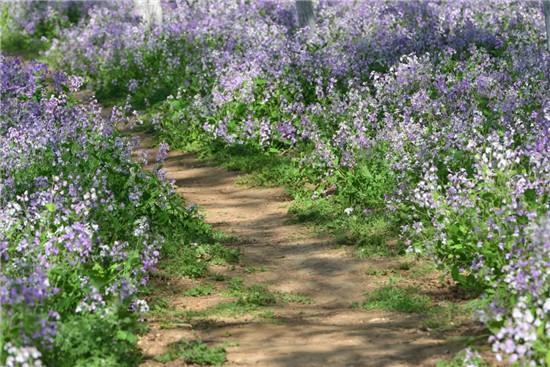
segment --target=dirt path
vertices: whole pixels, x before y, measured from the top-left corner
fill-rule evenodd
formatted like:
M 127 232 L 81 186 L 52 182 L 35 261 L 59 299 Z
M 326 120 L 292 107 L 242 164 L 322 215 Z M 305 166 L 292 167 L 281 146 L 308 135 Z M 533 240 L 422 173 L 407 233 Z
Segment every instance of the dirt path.
M 203 209 L 207 219 L 216 229 L 238 237 L 236 244 L 244 254 L 240 266 L 217 266 L 214 270 L 233 277 L 242 275 L 245 285 L 256 284 L 267 286 L 271 292 L 299 293 L 311 298 L 314 304 L 286 303 L 265 307 L 271 312 L 269 319 L 251 315 L 232 317 L 211 316 L 197 320 L 173 320 L 170 327 L 166 329 L 166 320 L 159 318 L 149 320 L 150 331 L 138 343 L 147 356 L 143 366 L 162 366 L 150 358 L 165 352 L 169 344 L 183 338 L 200 339 L 212 346 L 238 341 L 238 346 L 228 347 L 226 366 L 285 366 L 431 366 L 463 347 L 421 328 L 421 317 L 413 314 L 397 313 L 374 310 L 370 311 L 349 307 L 354 302 L 360 302 L 364 299 L 363 292 L 377 288 L 379 284 L 364 273 L 368 267 L 386 269 L 400 261 L 392 258 L 355 259 L 344 249 L 334 248 L 330 237 L 317 237 L 302 225 L 289 224 L 287 210 L 290 204 L 282 189 L 261 189 L 234 186 L 238 175 L 196 160 L 193 156 L 171 151 L 166 162 L 165 167 L 178 186 L 177 191 L 185 196 L 188 203 L 198 203 Z M 228 300 L 217 294 L 195 298 L 181 296 L 182 290 L 198 285 L 200 281 L 181 280 L 166 280 L 164 286 L 172 290 L 168 297 L 169 309 L 181 312 L 206 308 Z M 185 366 L 182 360 L 170 362 L 166 366 Z

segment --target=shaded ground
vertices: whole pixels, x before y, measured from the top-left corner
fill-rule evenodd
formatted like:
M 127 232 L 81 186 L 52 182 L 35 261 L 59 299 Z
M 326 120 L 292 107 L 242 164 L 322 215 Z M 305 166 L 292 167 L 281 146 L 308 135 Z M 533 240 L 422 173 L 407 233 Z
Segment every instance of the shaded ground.
M 166 162 L 165 167 L 188 203 L 198 203 L 206 214 L 206 221 L 213 224 L 215 228 L 238 238 L 233 245 L 239 247 L 243 255 L 240 265 L 234 266 L 217 266 L 212 270 L 231 277 L 240 276 L 244 278 L 244 285 L 257 284 L 266 285 L 271 292 L 299 293 L 312 299 L 314 303 L 279 303 L 264 308 L 270 312 L 269 317 L 263 317 L 257 313 L 233 317 L 209 316 L 194 318 L 184 317 L 185 311 L 206 309 L 228 300 L 218 293 L 226 288 L 225 283 L 217 283 L 211 295 L 193 298 L 183 296 L 182 292 L 202 282 L 183 279 L 155 279 L 155 296 L 164 299 L 170 311 L 151 317 L 149 321 L 150 330 L 139 342 L 147 357 L 142 366 L 161 366 L 152 357 L 165 352 L 169 344 L 182 338 L 203 340 L 210 345 L 218 345 L 229 342 L 238 342 L 238 346 L 229 346 L 226 366 L 390 366 L 432 366 L 463 348 L 465 343 L 449 337 L 471 333 L 472 324 L 467 323 L 448 332 L 434 332 L 423 326 L 422 317 L 414 314 L 352 308 L 352 302 L 361 303 L 364 299 L 363 292 L 378 288 L 382 280 L 364 274 L 367 268 L 384 270 L 394 267 L 402 260 L 389 258 L 355 259 L 345 249 L 333 247 L 330 237 L 318 237 L 300 224 L 289 224 L 287 212 L 290 202 L 282 189 L 261 189 L 234 186 L 239 173 L 230 172 L 196 160 L 194 156 L 171 151 Z M 437 275 L 429 274 L 418 280 L 424 292 L 444 298 L 450 290 L 435 279 Z M 182 360 L 170 362 L 166 366 L 185 366 Z M 146 135 L 143 144 L 149 144 Z

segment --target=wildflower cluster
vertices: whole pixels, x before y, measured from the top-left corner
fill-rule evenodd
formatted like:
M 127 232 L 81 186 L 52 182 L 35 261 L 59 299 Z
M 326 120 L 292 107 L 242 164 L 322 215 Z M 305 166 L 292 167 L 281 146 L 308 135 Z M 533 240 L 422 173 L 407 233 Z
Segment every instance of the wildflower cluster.
M 52 38 L 58 36 L 61 29 L 68 27 L 72 24 L 74 24 L 87 15 L 88 10 L 93 6 L 100 6 L 102 2 L 95 0 L 83 1 L 65 0 L 63 1 L 13 1 L 9 2 L 5 1 L 0 4 L 0 38 L 4 50 L 10 49 L 15 50 L 25 47 L 29 49 L 35 47 L 44 48 Z
M 165 3 L 165 18 L 161 24 L 145 25 L 133 13 L 130 3 L 113 8 L 98 5 L 90 9 L 87 20 L 65 30 L 47 54 L 66 70 L 86 77 L 102 97 L 116 95 L 145 104 L 164 101 L 153 127 L 173 145 L 200 140 L 276 153 L 291 150 L 306 179 L 318 185 L 321 191 L 335 186 L 350 197 L 343 215 L 369 214 L 384 206 L 403 222 L 403 236 L 411 251 L 429 256 L 464 286 L 485 291 L 489 306 L 479 316 L 494 330 L 492 341 L 496 353 L 505 354 L 511 363 L 540 365 L 548 353 L 547 330 L 548 293 L 544 269 L 550 204 L 550 57 L 545 48 L 544 16 L 541 1 L 456 1 L 452 3 L 435 1 L 320 1 L 315 5 L 316 29 L 298 28 L 293 2 L 200 0 Z
M 0 197 L 0 327 L 1 364 L 17 366 L 28 365 L 116 365 L 118 358 L 129 359 L 136 340 L 134 335 L 140 313 L 148 309 L 146 302 L 137 298 L 138 291 L 146 284 L 149 272 L 155 268 L 163 240 L 162 228 L 170 214 L 171 183 L 148 173 L 139 165 L 131 161 L 132 144 L 117 132 L 115 125 L 127 119 L 120 110 L 115 109 L 110 119 L 104 119 L 97 101 L 91 101 L 88 107 L 78 104 L 63 91 L 78 87 L 80 80 L 61 74 L 51 75 L 44 64 L 37 63 L 23 64 L 22 60 L 2 58 L 0 62 Z M 54 81 L 53 91 L 45 85 Z

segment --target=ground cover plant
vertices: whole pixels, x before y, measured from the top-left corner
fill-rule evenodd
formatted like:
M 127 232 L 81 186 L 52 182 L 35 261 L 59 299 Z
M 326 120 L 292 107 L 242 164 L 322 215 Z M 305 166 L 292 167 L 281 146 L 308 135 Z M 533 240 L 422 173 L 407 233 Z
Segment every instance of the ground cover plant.
M 148 109 L 150 130 L 175 147 L 217 154 L 238 168 L 260 171 L 259 182 L 280 182 L 294 186 L 298 199 L 293 211 L 302 219 L 351 227 L 358 243 L 357 254 L 387 255 L 388 232 L 400 231 L 400 248 L 430 258 L 462 287 L 486 300 L 476 316 L 494 333 L 489 340 L 497 357 L 517 365 L 544 365 L 550 363 L 550 288 L 547 281 L 550 202 L 550 57 L 545 46 L 544 19 L 541 1 L 428 1 L 412 2 L 352 1 L 315 3 L 316 28 L 298 28 L 293 1 L 202 1 L 164 2 L 165 16 L 160 24 L 144 25 L 132 11 L 132 2 L 120 2 L 118 7 L 92 6 L 81 21 L 58 31 L 46 56 L 62 70 L 82 76 L 103 100 L 119 99 Z M 377 223 L 385 221 L 376 231 L 364 231 L 360 225 Z M 264 168 L 267 160 L 275 161 L 276 175 Z M 368 236 L 368 247 L 361 247 L 361 238 Z
M 171 345 L 169 351 L 155 358 L 158 362 L 166 363 L 178 359 L 183 359 L 183 361 L 200 365 L 207 365 L 222 366 L 226 359 L 226 352 L 223 346 L 212 348 L 210 348 L 201 341 L 187 341 L 183 339 Z
M 135 365 L 141 357 L 136 345 L 136 336 L 145 326 L 139 321 L 149 307 L 140 295 L 160 257 L 178 262 L 180 267 L 197 263 L 197 257 L 207 249 L 218 248 L 213 233 L 197 216 L 196 210 L 190 209 L 173 192 L 171 181 L 165 179 L 162 164 L 166 152 L 160 151 L 154 171 L 148 174 L 141 164 L 131 161 L 132 142 L 121 135 L 115 126 L 127 120 L 121 110 L 115 109 L 110 119 L 103 119 L 98 103 L 92 100 L 88 106 L 79 103 L 70 95 L 83 83 L 80 77 L 68 77 L 64 72 L 50 74 L 45 64 L 32 62 L 26 66 L 21 59 L 2 58 L 0 74 L 2 89 L 0 100 L 0 251 L 2 270 L 0 278 L 1 327 L 0 331 L 1 365 L 100 366 Z M 225 252 L 212 250 L 212 258 L 223 258 Z M 193 269 L 180 275 L 199 276 L 199 270 Z M 201 246 L 194 241 L 206 241 Z

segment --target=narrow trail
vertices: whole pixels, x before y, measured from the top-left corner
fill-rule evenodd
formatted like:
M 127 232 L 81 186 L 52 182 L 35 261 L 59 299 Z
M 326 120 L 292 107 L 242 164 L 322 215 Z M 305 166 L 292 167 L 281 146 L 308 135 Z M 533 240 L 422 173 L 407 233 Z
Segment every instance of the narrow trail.
M 274 316 L 270 321 L 250 315 L 234 318 L 216 316 L 177 322 L 170 328 L 162 327 L 162 319 L 149 319 L 150 330 L 138 343 L 147 356 L 142 366 L 150 367 L 163 365 L 150 359 L 166 351 L 169 344 L 182 338 L 202 340 L 212 347 L 228 342 L 238 342 L 238 346 L 228 347 L 226 366 L 263 366 L 267 367 L 316 366 L 430 366 L 460 349 L 464 345 L 451 342 L 420 328 L 421 319 L 418 315 L 375 310 L 369 311 L 349 307 L 354 302 L 360 302 L 364 299 L 363 292 L 380 286 L 364 273 L 368 266 L 385 270 L 398 263 L 399 259 L 389 258 L 357 259 L 350 256 L 347 250 L 335 248 L 330 237 L 319 237 L 301 224 L 291 224 L 287 212 L 290 202 L 281 188 L 252 188 L 235 186 L 235 180 L 240 175 L 196 160 L 194 156 L 174 151 L 169 154 L 164 166 L 188 204 L 196 203 L 201 206 L 206 216 L 205 220 L 218 230 L 238 238 L 234 245 L 240 248 L 242 255 L 241 264 L 234 266 L 214 266 L 213 270 L 232 277 L 243 276 L 245 285 L 256 284 L 267 286 L 270 291 L 300 293 L 313 299 L 313 304 L 287 303 L 266 307 Z M 182 279 L 167 279 L 159 288 L 169 289 L 168 308 L 174 311 L 200 310 L 228 300 L 214 292 L 211 296 L 184 297 L 181 292 L 201 282 Z M 172 361 L 165 366 L 185 366 L 184 361 Z M 265 271 L 247 272 L 247 267 L 260 268 Z M 142 135 L 144 148 L 151 140 Z M 156 149 L 148 149 L 154 154 Z

